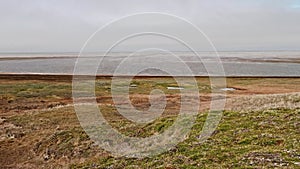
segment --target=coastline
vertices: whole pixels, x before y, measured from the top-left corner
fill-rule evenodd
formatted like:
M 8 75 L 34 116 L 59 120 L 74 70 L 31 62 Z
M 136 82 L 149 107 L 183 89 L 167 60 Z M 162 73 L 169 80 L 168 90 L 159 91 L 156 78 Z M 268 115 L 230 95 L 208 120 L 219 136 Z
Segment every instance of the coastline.
M 122 77 L 126 78 L 127 77 L 132 77 L 132 75 L 115 75 L 103 74 L 101 75 L 99 74 L 95 76 L 89 75 L 78 75 L 68 74 L 42 73 L 0 73 L 0 79 L 15 80 L 67 80 L 72 80 L 73 76 L 80 77 L 96 77 L 96 79 L 103 78 Z M 289 78 L 300 78 L 300 74 L 299 76 L 254 76 L 256 75 L 250 76 L 205 76 L 207 75 L 199 76 L 176 76 L 156 75 L 136 75 L 138 76 L 134 76 L 134 78 L 140 78 L 138 79 L 149 78 L 170 78 L 174 77 L 185 78 L 192 78 L 190 77 L 199 78 L 211 78 L 209 77 L 216 78 L 232 78 L 236 79 L 241 78 L 284 78 L 282 79 Z

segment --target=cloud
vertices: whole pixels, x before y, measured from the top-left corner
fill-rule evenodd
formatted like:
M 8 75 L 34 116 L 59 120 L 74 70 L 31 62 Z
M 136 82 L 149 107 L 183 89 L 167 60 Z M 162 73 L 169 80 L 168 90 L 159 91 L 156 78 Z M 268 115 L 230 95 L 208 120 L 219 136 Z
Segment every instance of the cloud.
M 274 49 L 300 49 L 300 24 L 299 20 L 300 16 L 300 4 L 299 0 L 247 0 L 243 1 L 235 0 L 227 0 L 221 1 L 213 0 L 209 1 L 203 0 L 192 0 L 188 1 L 172 0 L 161 1 L 157 0 L 150 1 L 132 0 L 127 1 L 117 0 L 104 1 L 94 0 L 63 0 L 65 1 L 57 0 L 50 1 L 42 0 L 28 0 L 26 1 L 14 0 L 0 2 L 0 52 L 13 51 L 13 52 L 32 51 L 78 51 L 89 36 L 100 27 L 109 22 L 122 16 L 140 12 L 162 12 L 180 16 L 192 22 L 205 32 L 211 39 L 219 50 L 252 50 L 259 49 L 263 50 Z M 180 26 L 165 24 L 166 29 L 175 29 Z M 133 23 L 126 28 L 133 29 L 138 25 Z M 132 46 L 145 42 L 136 41 L 136 43 L 132 42 Z

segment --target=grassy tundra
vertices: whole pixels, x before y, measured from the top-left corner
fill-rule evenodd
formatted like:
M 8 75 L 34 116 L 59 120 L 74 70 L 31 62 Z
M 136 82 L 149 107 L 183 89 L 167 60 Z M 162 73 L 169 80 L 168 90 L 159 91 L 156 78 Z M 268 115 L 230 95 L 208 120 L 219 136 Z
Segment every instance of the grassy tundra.
M 300 100 L 299 94 L 300 78 L 227 78 L 227 86 L 237 89 L 233 91 L 227 91 L 227 101 L 222 119 L 211 137 L 203 143 L 199 144 L 198 138 L 207 115 L 207 107 L 210 101 L 211 87 L 207 78 L 196 78 L 199 88 L 201 107 L 194 126 L 187 139 L 168 151 L 155 157 L 142 159 L 114 158 L 110 154 L 94 144 L 85 133 L 79 123 L 72 105 L 72 86 L 70 77 L 19 77 L 0 77 L 0 164 L 1 168 L 96 168 L 208 168 L 215 168 L 219 167 L 230 168 L 247 168 L 276 167 L 297 168 L 300 164 L 300 108 L 299 110 Z M 167 100 L 166 110 L 161 117 L 150 123 L 143 125 L 133 123 L 118 114 L 111 97 L 111 78 L 96 78 L 96 94 L 100 109 L 108 122 L 123 134 L 134 137 L 146 137 L 162 132 L 172 124 L 176 117 L 180 105 L 179 90 L 167 90 L 168 86 L 177 87 L 176 82 L 171 78 L 137 78 L 132 81 L 135 87 L 130 89 L 130 100 L 135 107 L 140 110 L 146 110 L 149 106 L 148 94 L 154 89 L 159 89 L 165 92 Z

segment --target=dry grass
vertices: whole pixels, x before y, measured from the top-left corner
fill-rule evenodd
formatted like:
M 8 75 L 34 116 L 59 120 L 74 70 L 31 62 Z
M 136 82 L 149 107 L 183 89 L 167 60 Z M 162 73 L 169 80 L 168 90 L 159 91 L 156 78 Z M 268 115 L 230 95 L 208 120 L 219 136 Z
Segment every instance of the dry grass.
M 0 79 L 0 86 L 0 163 L 1 168 L 124 168 L 215 168 L 219 167 L 228 168 L 244 168 L 281 167 L 294 168 L 299 167 L 300 131 L 300 111 L 299 107 L 300 101 L 299 90 L 300 82 L 299 78 L 290 79 L 238 78 L 228 79 L 228 86 L 239 90 L 227 92 L 227 105 L 221 121 L 216 131 L 206 142 L 199 144 L 198 138 L 207 115 L 205 110 L 210 100 L 210 87 L 208 79 L 204 78 L 197 79 L 200 88 L 202 111 L 198 116 L 195 124 L 187 140 L 179 144 L 171 150 L 152 158 L 139 159 L 115 158 L 93 143 L 81 128 L 72 105 L 71 94 L 71 81 L 26 80 Z M 110 78 L 96 80 L 96 94 L 100 109 L 109 123 L 125 135 L 137 137 L 145 137 L 162 132 L 172 124 L 177 115 L 180 98 L 176 90 L 167 90 L 166 86 L 176 86 L 173 79 L 161 78 L 136 79 L 131 83 L 138 85 L 130 89 L 131 97 L 134 106 L 140 110 L 145 110 L 150 106 L 147 96 L 152 89 L 160 89 L 166 93 L 167 101 L 167 107 L 164 115 L 151 123 L 144 125 L 138 125 L 124 118 L 116 111 L 110 93 Z M 262 94 L 259 96 L 249 96 L 253 94 Z

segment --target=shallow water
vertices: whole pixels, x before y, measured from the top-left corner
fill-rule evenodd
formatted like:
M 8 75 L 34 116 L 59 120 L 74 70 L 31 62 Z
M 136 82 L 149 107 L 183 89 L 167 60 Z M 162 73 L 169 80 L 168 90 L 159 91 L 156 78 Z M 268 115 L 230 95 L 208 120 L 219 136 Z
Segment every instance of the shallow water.
M 88 69 L 95 63 L 102 59 L 103 59 L 97 71 L 97 74 L 113 75 L 120 64 L 121 65 L 127 61 L 128 64 L 122 67 L 122 71 L 118 72 L 120 74 L 135 74 L 133 67 L 143 67 L 147 68 L 153 65 L 160 65 L 157 67 L 171 67 L 173 75 L 186 75 L 182 71 L 187 64 L 193 75 L 209 75 L 204 65 L 209 66 L 214 66 L 216 61 L 216 57 L 215 53 L 209 52 L 202 52 L 200 56 L 201 60 L 194 54 L 186 52 L 177 52 L 176 55 L 181 59 L 179 60 L 168 54 L 160 53 L 152 53 L 140 54 L 129 57 L 129 53 L 114 53 L 104 57 L 100 54 L 91 54 L 83 65 Z M 230 76 L 300 76 L 300 52 L 220 52 L 219 54 L 222 60 L 225 75 Z M 57 74 L 72 74 L 74 70 L 74 66 L 77 59 L 77 54 L 2 54 L 0 57 L 0 73 L 34 73 Z M 154 69 L 147 69 L 139 73 L 143 75 L 166 75 L 165 72 Z M 210 75 L 219 75 L 219 72 L 210 72 Z

